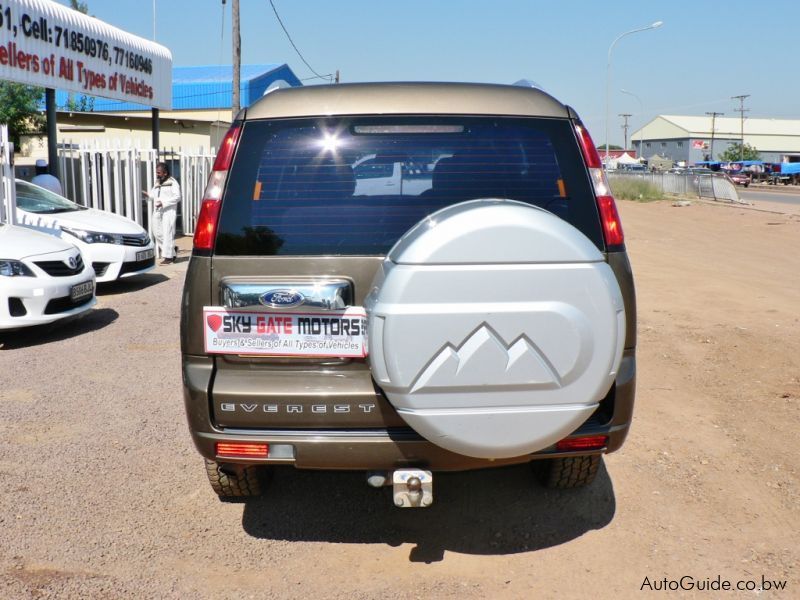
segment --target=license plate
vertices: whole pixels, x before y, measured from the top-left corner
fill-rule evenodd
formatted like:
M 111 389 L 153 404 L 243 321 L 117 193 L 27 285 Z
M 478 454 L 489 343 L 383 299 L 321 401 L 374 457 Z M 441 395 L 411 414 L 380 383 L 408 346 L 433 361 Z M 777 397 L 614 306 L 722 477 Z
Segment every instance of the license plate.
M 148 250 L 140 251 L 136 253 L 136 262 L 149 259 L 154 257 L 154 249 L 150 249 Z
M 70 299 L 74 302 L 76 302 L 91 296 L 94 290 L 94 285 L 92 281 L 87 281 L 82 283 L 77 284 L 71 287 L 70 292 Z

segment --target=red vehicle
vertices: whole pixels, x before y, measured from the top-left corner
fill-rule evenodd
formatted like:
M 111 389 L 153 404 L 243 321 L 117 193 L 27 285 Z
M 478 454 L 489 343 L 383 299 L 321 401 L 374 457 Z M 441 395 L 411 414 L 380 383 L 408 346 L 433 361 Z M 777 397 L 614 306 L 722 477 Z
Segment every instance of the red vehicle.
M 744 187 L 748 187 L 752 179 L 750 174 L 742 171 L 736 172 L 729 172 L 728 175 L 733 182 L 738 185 L 743 185 Z

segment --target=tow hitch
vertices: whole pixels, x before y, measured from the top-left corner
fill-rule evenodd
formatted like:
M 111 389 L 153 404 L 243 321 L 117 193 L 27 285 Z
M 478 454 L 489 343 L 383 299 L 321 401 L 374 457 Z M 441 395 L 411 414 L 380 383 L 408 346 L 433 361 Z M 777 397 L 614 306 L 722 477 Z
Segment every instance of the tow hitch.
M 432 490 L 433 480 L 432 473 L 428 471 L 413 469 L 397 470 L 392 473 L 393 495 L 395 505 L 402 508 L 429 507 L 433 502 L 433 495 Z

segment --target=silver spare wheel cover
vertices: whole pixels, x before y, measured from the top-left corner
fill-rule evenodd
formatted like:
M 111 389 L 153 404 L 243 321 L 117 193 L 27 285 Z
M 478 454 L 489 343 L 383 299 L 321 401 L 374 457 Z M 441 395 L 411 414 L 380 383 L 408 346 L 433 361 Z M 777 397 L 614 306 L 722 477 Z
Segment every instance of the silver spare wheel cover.
M 367 299 L 370 363 L 373 376 L 400 415 L 419 434 L 440 447 L 471 457 L 498 458 L 519 456 L 541 450 L 571 433 L 590 416 L 612 385 L 621 360 L 625 331 L 623 299 L 615 277 L 599 250 L 577 229 L 547 211 L 517 201 L 486 199 L 465 202 L 442 209 L 413 226 L 390 251 Z

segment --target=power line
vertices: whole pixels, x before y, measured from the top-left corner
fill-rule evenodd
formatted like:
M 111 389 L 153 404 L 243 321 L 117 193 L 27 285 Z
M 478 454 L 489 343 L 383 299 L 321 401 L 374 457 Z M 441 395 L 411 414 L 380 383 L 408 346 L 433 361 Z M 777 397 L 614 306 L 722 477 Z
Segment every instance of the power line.
M 624 143 L 623 150 L 627 151 L 628 147 L 627 141 L 628 139 L 628 118 L 633 115 L 627 113 L 623 113 L 618 115 L 624 119 L 624 123 L 622 127 L 624 131 Z
M 744 117 L 744 113 L 749 111 L 749 109 L 744 109 L 744 100 L 750 96 L 749 94 L 740 95 L 731 97 L 731 99 L 738 99 L 740 102 L 740 109 L 733 109 L 737 112 L 740 112 L 740 133 L 741 137 L 740 144 L 740 160 L 744 161 L 744 136 L 743 131 Z
M 715 128 L 715 121 L 716 117 L 724 115 L 724 113 L 720 112 L 706 112 L 705 114 L 712 117 L 711 131 L 710 154 L 710 161 L 713 161 L 713 157 Z
M 273 0 L 269 0 L 270 4 L 277 19 L 287 38 L 294 49 L 302 61 L 314 75 L 318 78 L 324 79 L 327 78 L 330 82 L 330 76 L 323 76 L 316 72 L 305 59 L 293 41 L 288 31 L 284 25 L 273 2 Z
M 329 81 L 333 78 L 334 74 L 330 73 L 325 75 L 319 76 L 315 76 L 299 79 L 299 81 L 307 81 L 317 79 L 325 79 Z

